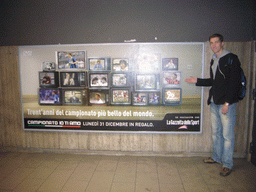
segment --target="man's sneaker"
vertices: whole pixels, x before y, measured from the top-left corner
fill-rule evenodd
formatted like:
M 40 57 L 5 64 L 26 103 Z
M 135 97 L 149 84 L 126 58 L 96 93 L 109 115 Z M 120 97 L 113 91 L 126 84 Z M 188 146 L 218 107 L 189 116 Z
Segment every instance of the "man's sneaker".
M 220 172 L 220 175 L 223 176 L 228 176 L 232 171 L 232 169 L 225 167 L 223 167 Z
M 216 161 L 211 158 L 213 157 L 209 157 L 203 160 L 204 163 L 211 163 L 209 164 L 215 163 L 219 163 L 217 162 Z

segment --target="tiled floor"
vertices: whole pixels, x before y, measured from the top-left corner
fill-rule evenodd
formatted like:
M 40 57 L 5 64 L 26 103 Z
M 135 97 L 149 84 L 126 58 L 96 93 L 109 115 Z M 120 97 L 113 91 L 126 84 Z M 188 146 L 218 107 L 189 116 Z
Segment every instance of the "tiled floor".
M 256 167 L 251 164 L 244 159 L 235 159 L 233 172 L 229 176 L 225 177 L 219 176 L 220 164 L 204 164 L 201 157 L 181 158 L 183 157 L 155 157 L 133 156 L 108 156 L 86 155 L 63 154 L 43 153 L 0 153 L 0 192 L 11 191 L 23 192 L 38 191 L 52 192 L 64 191 L 73 192 L 77 191 L 90 192 L 165 192 L 193 191 L 198 192 L 216 191 L 220 192 L 229 191 L 256 191 Z

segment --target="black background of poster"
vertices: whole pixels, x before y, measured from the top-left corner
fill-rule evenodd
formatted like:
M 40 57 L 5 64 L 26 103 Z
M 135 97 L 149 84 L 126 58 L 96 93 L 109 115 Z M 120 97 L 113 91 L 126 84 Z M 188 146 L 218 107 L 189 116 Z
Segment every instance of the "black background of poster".
M 81 120 L 67 119 L 63 120 L 57 119 L 42 119 L 24 118 L 24 124 L 25 130 L 58 130 L 66 131 L 70 130 L 75 131 L 114 131 L 118 132 L 122 131 L 126 132 L 136 131 L 136 132 L 140 131 L 145 132 L 145 131 L 150 132 L 194 132 L 198 133 L 201 132 L 200 125 L 200 113 L 194 113 L 184 114 L 166 114 L 163 120 L 159 121 L 160 120 Z M 52 122 L 56 122 L 56 126 L 47 125 L 47 128 L 43 125 L 33 124 L 29 124 L 29 121 Z M 60 126 L 64 124 L 64 127 Z

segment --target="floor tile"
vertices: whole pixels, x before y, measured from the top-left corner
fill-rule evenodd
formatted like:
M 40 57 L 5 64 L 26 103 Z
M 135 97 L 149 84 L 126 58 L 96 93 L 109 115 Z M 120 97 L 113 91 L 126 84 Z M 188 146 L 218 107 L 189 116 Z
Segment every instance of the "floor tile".
M 122 183 L 127 183 L 125 182 L 134 183 L 135 181 L 135 177 L 136 173 L 135 171 L 133 172 L 117 172 L 115 173 L 113 182 Z
M 44 181 L 43 179 L 33 179 L 30 178 L 26 179 L 16 187 L 13 191 L 16 192 L 34 192 L 41 186 Z
M 57 168 L 60 164 L 61 162 L 60 161 L 50 160 L 46 160 L 42 162 L 38 168 L 49 168 L 53 169 Z
M 19 168 L 15 170 L 9 175 L 0 182 L 0 190 L 1 188 L 6 189 L 13 189 L 25 179 L 31 174 L 33 173 L 34 169 L 30 168 Z
M 127 182 L 123 183 L 113 183 L 111 188 L 110 192 L 134 192 L 135 190 L 135 184 L 134 182 L 128 183 L 130 182 Z
M 108 160 L 102 160 L 98 163 L 98 167 L 97 165 L 96 171 L 115 171 L 117 167 L 118 161 Z
M 61 192 L 85 192 L 86 189 L 89 181 L 81 180 L 68 180 L 67 182 L 61 190 Z
M 156 173 L 157 171 L 157 169 L 156 164 L 152 163 L 144 164 L 140 163 L 142 164 L 137 164 L 137 172 L 141 172 Z
M 103 192 L 108 191 L 111 189 L 112 181 L 113 183 L 114 172 L 104 171 L 96 171 L 92 177 L 87 188 L 86 192 L 92 192 L 99 191 Z
M 53 192 L 60 191 L 62 189 L 72 173 L 72 171 L 68 170 L 55 170 L 45 181 L 42 185 L 38 190 L 38 191 L 43 192 Z
M 208 189 L 209 188 L 211 192 L 220 192 L 218 191 L 225 192 L 232 192 L 235 190 L 231 187 L 232 186 L 227 184 L 225 185 L 219 185 L 215 184 L 213 185 L 208 185 Z
M 47 179 L 40 187 L 37 191 L 40 192 L 53 192 L 60 191 L 64 186 L 67 181 L 58 179 L 59 178 L 54 178 L 52 179 Z
M 166 191 L 197 192 L 204 191 L 217 192 L 221 191 L 244 192 L 256 191 L 256 185 L 255 181 L 256 175 L 256 167 L 250 163 L 245 159 L 234 159 L 234 167 L 231 174 L 227 177 L 223 177 L 219 175 L 222 164 L 206 164 L 201 161 L 205 158 L 197 157 L 171 157 L 137 156 L 115 156 L 93 155 L 66 154 L 44 153 L 0 153 L 0 192 L 6 192 L 10 191 L 21 192 L 28 192 L 32 191 L 41 192 L 61 191 L 110 192 L 140 192 L 157 191 L 161 192 Z
M 81 161 L 76 168 L 76 169 L 81 170 L 81 169 L 86 170 L 95 170 L 97 167 L 99 162 L 93 162 L 95 161 L 89 162 L 90 161 L 86 162 Z
M 102 159 L 102 156 L 100 155 L 85 155 L 87 156 L 83 156 L 83 159 L 82 157 L 80 162 L 93 162 L 97 163 L 98 162 Z
M 158 174 L 159 179 L 159 183 L 164 184 L 181 184 L 182 182 L 182 181 L 177 171 L 170 171 L 170 173 L 162 173 Z
M 137 165 L 136 162 L 131 161 L 129 162 L 126 161 L 124 162 L 119 161 L 118 166 L 117 164 L 116 172 L 136 172 Z
M 185 183 L 183 184 L 185 191 L 192 192 L 210 192 L 210 191 L 209 187 L 205 184 L 203 184 L 199 182 L 198 183 L 196 182 L 194 183 Z
M 158 192 L 160 191 L 160 187 L 157 180 L 147 180 L 143 182 L 136 182 L 136 184 L 135 191 L 138 192 L 142 192 L 146 191 L 144 192 L 149 191 Z
M 173 192 L 171 191 L 176 192 L 185 192 L 183 185 L 179 183 L 174 183 L 170 184 L 166 183 L 160 183 L 160 191 L 163 192 Z
M 87 181 L 91 179 L 94 173 L 94 170 L 90 169 L 76 169 L 72 174 L 69 179 L 74 180 L 85 180 Z
M 136 172 L 136 182 L 141 182 L 154 181 L 158 181 L 158 174 L 156 173 L 138 172 Z
M 41 168 L 36 168 L 28 177 L 28 178 L 33 179 L 41 179 L 45 180 L 46 179 L 53 173 L 54 169 L 47 168 L 43 168 L 39 167 Z
M 60 163 L 56 168 L 58 170 L 74 170 L 78 165 L 78 163 L 76 162 L 64 161 Z

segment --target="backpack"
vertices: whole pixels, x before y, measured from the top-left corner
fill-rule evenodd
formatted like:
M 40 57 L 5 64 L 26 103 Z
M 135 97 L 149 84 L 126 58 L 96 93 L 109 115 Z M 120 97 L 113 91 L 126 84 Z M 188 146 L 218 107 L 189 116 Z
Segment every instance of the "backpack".
M 240 66 L 241 71 L 241 75 L 240 88 L 238 92 L 238 99 L 241 100 L 245 97 L 246 91 L 246 77 L 242 68 Z
M 240 78 L 240 86 L 238 92 L 238 99 L 241 100 L 245 97 L 246 91 L 246 84 L 247 80 L 246 82 L 246 77 L 242 68 L 241 67 L 240 65 L 240 75 L 241 73 Z M 228 63 L 228 65 L 231 65 L 233 61 L 233 60 L 229 58 Z

